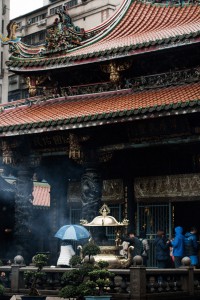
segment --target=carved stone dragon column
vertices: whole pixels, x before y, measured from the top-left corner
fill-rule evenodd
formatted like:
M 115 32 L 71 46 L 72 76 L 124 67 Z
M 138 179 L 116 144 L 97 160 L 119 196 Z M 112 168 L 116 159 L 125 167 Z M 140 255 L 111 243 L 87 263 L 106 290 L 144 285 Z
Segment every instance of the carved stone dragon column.
M 99 210 L 102 204 L 101 202 L 102 190 L 102 182 L 100 174 L 98 170 L 98 156 L 97 152 L 93 148 L 93 147 L 90 143 L 90 136 L 79 136 L 73 133 L 70 133 L 69 138 L 69 158 L 72 159 L 83 166 L 84 173 L 81 178 L 81 190 L 82 212 L 82 219 L 92 220 L 96 216 L 99 214 Z
M 102 180 L 97 168 L 93 167 L 94 168 L 87 168 L 86 167 L 85 172 L 82 176 L 81 181 L 81 190 L 82 210 L 82 219 L 86 219 L 91 221 L 92 219 L 98 215 L 99 215 L 99 210 L 102 204 L 101 200 L 102 194 Z

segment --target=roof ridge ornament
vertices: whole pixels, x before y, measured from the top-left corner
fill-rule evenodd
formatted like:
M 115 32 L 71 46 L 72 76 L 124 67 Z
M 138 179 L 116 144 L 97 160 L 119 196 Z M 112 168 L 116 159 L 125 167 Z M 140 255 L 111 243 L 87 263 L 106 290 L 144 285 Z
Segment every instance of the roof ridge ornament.
M 69 50 L 70 49 L 74 48 L 81 45 L 81 41 L 84 39 L 85 35 L 85 31 L 84 29 L 74 25 L 70 16 L 68 12 L 67 7 L 66 5 L 63 5 L 61 10 L 56 11 L 59 18 L 55 18 L 53 25 L 51 25 L 47 31 L 46 44 L 46 53 L 53 50 L 57 50 L 59 51 L 65 49 Z
M 18 37 L 16 37 L 16 31 L 19 27 L 17 23 L 14 21 L 10 21 L 7 26 L 6 29 L 7 27 L 7 33 L 8 33 L 6 37 L 1 34 L 0 35 L 0 40 L 1 40 L 3 44 L 16 43 L 20 41 L 22 39 Z

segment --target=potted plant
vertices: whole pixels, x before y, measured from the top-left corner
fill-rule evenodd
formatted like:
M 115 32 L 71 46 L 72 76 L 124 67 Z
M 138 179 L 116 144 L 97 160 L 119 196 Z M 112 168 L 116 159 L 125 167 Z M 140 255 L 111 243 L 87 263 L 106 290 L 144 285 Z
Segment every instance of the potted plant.
M 46 254 L 38 254 L 33 257 L 33 262 L 37 269 L 36 271 L 30 271 L 24 272 L 24 280 L 26 287 L 30 288 L 29 289 L 29 291 L 28 295 L 24 295 L 20 297 L 24 300 L 31 300 L 31 298 L 35 299 L 35 297 L 40 298 L 43 300 L 47 297 L 45 296 L 40 295 L 40 294 L 37 288 L 39 283 L 46 277 L 46 274 L 42 270 L 45 265 L 47 265 L 48 257 Z
M 95 300 L 99 299 L 104 300 L 108 300 L 112 297 L 109 294 L 110 291 L 111 281 L 114 276 L 114 273 L 110 272 L 107 268 L 109 264 L 107 261 L 100 261 L 96 264 L 98 264 L 99 268 L 93 270 L 88 273 L 89 278 L 84 282 L 85 286 L 85 290 L 83 290 L 84 296 L 85 296 L 85 300 Z
M 85 262 L 83 262 L 79 269 L 75 269 L 67 271 L 63 274 L 62 278 L 62 282 L 64 286 L 59 293 L 59 297 L 64 298 L 68 298 L 73 297 L 81 300 L 83 299 L 88 300 L 92 299 L 94 300 L 98 299 L 105 300 L 109 300 L 112 296 L 108 295 L 110 290 L 111 280 L 114 275 L 113 273 L 107 270 L 108 264 L 106 261 L 100 261 L 96 264 Z

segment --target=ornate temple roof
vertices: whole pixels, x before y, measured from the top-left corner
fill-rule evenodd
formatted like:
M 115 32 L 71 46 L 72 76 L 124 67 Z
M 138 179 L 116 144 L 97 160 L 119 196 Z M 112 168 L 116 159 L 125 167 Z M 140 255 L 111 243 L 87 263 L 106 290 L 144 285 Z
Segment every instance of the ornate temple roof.
M 130 121 L 135 119 L 152 117 L 153 114 L 160 116 L 173 114 L 177 112 L 184 113 L 185 109 L 190 110 L 193 112 L 199 111 L 200 107 L 200 82 L 190 83 L 178 86 L 173 86 L 151 90 L 146 90 L 135 92 L 131 89 L 120 90 L 118 91 L 84 95 L 63 97 L 41 101 L 36 99 L 32 100 L 24 100 L 13 102 L 9 104 L 0 106 L 0 136 L 9 136 L 23 134 L 39 133 L 45 131 L 49 131 L 71 129 L 120 122 Z
M 7 40 L 11 47 L 12 53 L 8 65 L 11 71 L 34 77 L 34 71 L 38 72 L 43 71 L 46 76 L 49 70 L 65 68 L 75 65 L 88 64 L 98 61 L 102 63 L 106 60 L 117 61 L 117 58 L 124 58 L 146 52 L 157 52 L 163 49 L 173 48 L 193 44 L 200 42 L 200 4 L 191 4 L 179 6 L 161 3 L 145 3 L 138 1 L 124 0 L 119 10 L 108 20 L 95 28 L 85 32 L 81 29 L 76 29 L 73 24 L 68 26 L 67 33 L 74 42 L 57 48 L 48 49 L 44 46 L 30 47 L 17 40 Z M 90 93 L 86 91 L 81 95 L 75 95 L 64 91 L 54 96 L 52 91 L 49 97 L 38 96 L 0 106 L 0 136 L 8 136 L 24 134 L 40 133 L 44 131 L 52 131 L 79 128 L 119 122 L 125 122 L 154 115 L 161 116 L 177 113 L 186 110 L 199 111 L 200 97 L 200 71 L 198 65 L 194 71 L 180 70 L 178 75 L 175 69 L 173 75 L 170 70 L 165 74 L 152 74 L 147 89 L 144 85 L 144 81 L 148 81 L 147 78 L 140 78 L 138 83 L 136 78 L 131 88 L 107 90 L 98 88 L 98 93 L 94 90 Z M 58 31 L 60 37 L 63 33 L 60 28 L 65 25 L 59 23 L 52 26 L 53 34 Z M 74 35 L 73 30 L 78 30 L 78 38 Z M 54 44 L 51 39 L 49 45 Z M 154 84 L 151 82 L 155 76 Z M 32 86 L 30 82 L 29 91 Z
M 20 42 L 13 44 L 15 54 L 11 56 L 8 66 L 13 71 L 25 73 L 31 71 L 39 71 L 71 66 L 78 64 L 83 64 L 116 58 L 135 55 L 151 51 L 155 51 L 195 43 L 200 41 L 200 4 L 194 4 L 179 6 L 167 4 L 159 4 L 145 3 L 137 1 L 125 0 L 116 14 L 110 19 L 101 25 L 85 33 L 86 39 L 81 40 L 76 47 L 69 48 L 64 46 L 56 50 L 46 51 L 43 46 L 31 48 Z

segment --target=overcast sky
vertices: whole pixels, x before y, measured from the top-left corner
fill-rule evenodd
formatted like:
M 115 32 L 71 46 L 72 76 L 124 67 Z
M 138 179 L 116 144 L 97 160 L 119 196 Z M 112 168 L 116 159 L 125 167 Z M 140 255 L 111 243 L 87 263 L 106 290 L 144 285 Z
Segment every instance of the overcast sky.
M 24 14 L 25 14 L 34 10 L 38 8 L 43 6 L 43 0 L 10 0 L 10 19 L 12 19 Z

